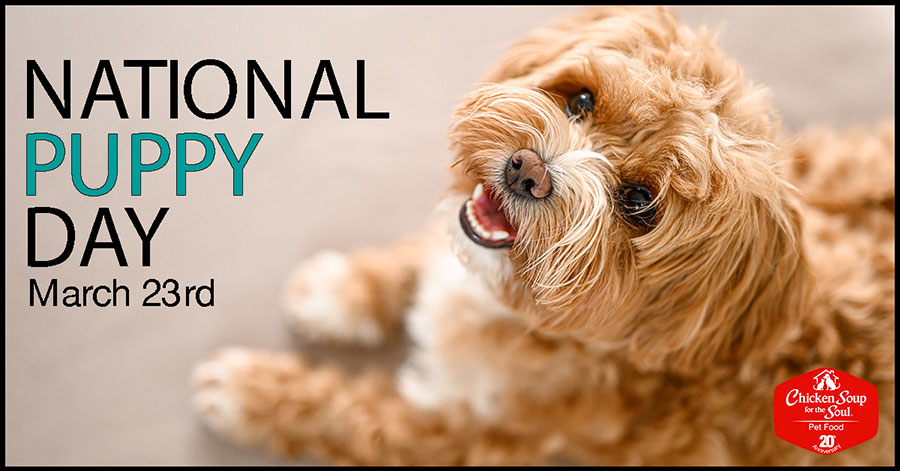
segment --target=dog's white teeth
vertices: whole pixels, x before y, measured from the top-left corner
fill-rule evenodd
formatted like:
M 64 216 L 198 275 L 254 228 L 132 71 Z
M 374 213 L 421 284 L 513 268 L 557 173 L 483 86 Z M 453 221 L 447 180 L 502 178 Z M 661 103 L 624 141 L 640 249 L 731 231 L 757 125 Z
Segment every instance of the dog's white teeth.
M 474 194 L 473 199 L 466 202 L 466 216 L 473 231 L 481 238 L 485 240 L 496 241 L 502 241 L 509 238 L 509 232 L 502 230 L 497 230 L 491 231 L 484 227 L 476 217 L 473 202 L 476 197 Z M 481 183 L 476 188 L 476 194 L 480 194 Z
M 477 235 L 482 238 L 487 240 L 491 240 L 492 236 L 492 232 L 486 229 L 480 222 L 475 215 L 473 205 L 473 200 L 471 200 L 466 203 L 466 215 L 470 225 Z
M 495 241 L 506 240 L 509 236 L 508 232 L 501 230 L 496 230 L 492 232 L 491 236 L 491 240 Z
M 472 196 L 472 200 L 474 201 L 481 197 L 483 193 L 483 185 L 482 183 L 478 183 L 474 189 Z
M 473 225 L 474 229 L 479 236 L 483 239 L 490 240 L 491 238 L 491 232 L 484 228 L 480 223 L 476 222 Z

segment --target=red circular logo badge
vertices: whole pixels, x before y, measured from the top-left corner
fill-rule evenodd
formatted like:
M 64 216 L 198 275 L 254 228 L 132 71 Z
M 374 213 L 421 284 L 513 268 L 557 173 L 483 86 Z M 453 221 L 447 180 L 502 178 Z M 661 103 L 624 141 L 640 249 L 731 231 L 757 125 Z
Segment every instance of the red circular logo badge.
M 878 403 L 877 390 L 874 385 L 844 372 L 829 368 L 820 368 L 796 377 L 783 383 L 776 387 L 774 401 L 774 429 L 778 437 L 795 445 L 825 455 L 832 454 L 852 447 L 868 440 L 876 435 L 878 423 Z

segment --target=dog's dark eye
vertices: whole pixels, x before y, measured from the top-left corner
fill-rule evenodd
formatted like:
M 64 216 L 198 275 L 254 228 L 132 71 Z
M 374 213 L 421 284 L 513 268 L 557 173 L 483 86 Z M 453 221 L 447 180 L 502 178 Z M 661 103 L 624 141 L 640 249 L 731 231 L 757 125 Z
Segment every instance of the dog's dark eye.
M 571 97 L 567 103 L 565 111 L 569 117 L 573 117 L 580 120 L 587 116 L 594 106 L 594 95 L 589 91 L 584 88 L 581 92 Z
M 617 192 L 617 197 L 619 208 L 622 213 L 627 219 L 633 223 L 645 226 L 653 226 L 656 216 L 656 207 L 651 204 L 653 200 L 653 196 L 650 190 L 643 186 L 631 185 L 622 185 Z

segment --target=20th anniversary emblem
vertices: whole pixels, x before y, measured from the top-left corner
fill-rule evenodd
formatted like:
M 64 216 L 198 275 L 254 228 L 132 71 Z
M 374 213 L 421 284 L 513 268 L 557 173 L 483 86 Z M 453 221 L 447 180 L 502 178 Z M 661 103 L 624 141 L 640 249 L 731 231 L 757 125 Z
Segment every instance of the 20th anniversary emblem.
M 820 454 L 828 455 L 847 449 L 871 439 L 876 435 L 878 424 L 878 394 L 874 385 L 842 371 L 824 367 L 809 372 L 782 383 L 775 389 L 774 408 L 774 428 L 777 436 L 793 444 Z

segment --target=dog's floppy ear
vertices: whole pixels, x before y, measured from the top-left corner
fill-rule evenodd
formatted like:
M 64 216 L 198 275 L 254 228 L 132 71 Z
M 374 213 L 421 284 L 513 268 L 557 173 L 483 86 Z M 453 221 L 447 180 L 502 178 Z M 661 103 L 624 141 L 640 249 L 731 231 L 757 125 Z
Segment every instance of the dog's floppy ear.
M 705 255 L 686 259 L 692 261 L 679 267 L 683 275 L 667 284 L 663 278 L 657 277 L 654 292 L 666 293 L 651 302 L 632 339 L 631 348 L 636 362 L 647 368 L 666 368 L 687 373 L 699 371 L 717 361 L 753 361 L 766 354 L 793 328 L 806 308 L 810 282 L 801 242 L 801 225 L 795 190 L 779 174 L 767 170 L 772 151 L 731 150 L 728 159 L 745 162 L 746 166 L 714 185 L 732 185 L 741 189 L 739 194 L 699 192 L 708 194 L 706 205 L 714 205 L 718 193 L 728 209 L 703 224 L 709 228 L 692 234 L 705 241 L 696 247 Z M 669 229 L 681 233 L 692 233 L 689 227 L 670 226 Z M 654 264 L 668 263 L 662 258 Z M 657 267 L 651 274 L 662 271 Z
M 718 360 L 742 362 L 753 362 L 770 352 L 789 330 L 793 329 L 807 306 L 810 282 L 800 242 L 799 214 L 793 206 L 777 210 L 780 214 L 772 214 L 769 208 L 761 208 L 759 215 L 761 221 L 753 248 L 732 262 L 741 265 L 729 281 L 728 287 L 710 307 L 704 333 L 669 359 L 676 369 L 694 370 Z M 774 219 L 783 218 L 781 222 Z
M 485 81 L 498 82 L 521 77 L 551 62 L 579 44 L 579 39 L 586 36 L 582 34 L 573 34 L 596 27 L 598 22 L 617 17 L 621 18 L 628 17 L 641 24 L 658 26 L 661 22 L 675 27 L 675 17 L 661 6 L 655 9 L 640 7 L 616 7 L 604 6 L 588 8 L 558 21 L 553 26 L 537 29 L 513 45 L 486 75 Z

